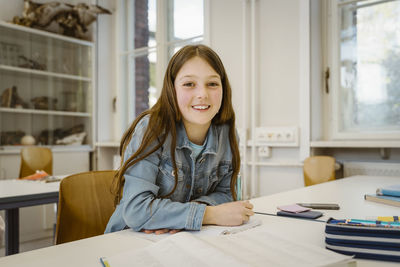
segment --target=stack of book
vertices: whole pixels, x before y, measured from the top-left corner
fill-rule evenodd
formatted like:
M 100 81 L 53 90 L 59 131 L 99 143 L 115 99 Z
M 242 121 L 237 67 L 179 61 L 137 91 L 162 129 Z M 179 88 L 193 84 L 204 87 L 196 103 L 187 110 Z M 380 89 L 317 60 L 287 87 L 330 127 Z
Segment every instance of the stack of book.
M 365 200 L 381 203 L 396 206 L 400 206 L 400 184 L 396 184 L 398 185 L 394 185 L 382 188 L 379 188 L 376 190 L 376 194 L 367 194 L 364 196 Z

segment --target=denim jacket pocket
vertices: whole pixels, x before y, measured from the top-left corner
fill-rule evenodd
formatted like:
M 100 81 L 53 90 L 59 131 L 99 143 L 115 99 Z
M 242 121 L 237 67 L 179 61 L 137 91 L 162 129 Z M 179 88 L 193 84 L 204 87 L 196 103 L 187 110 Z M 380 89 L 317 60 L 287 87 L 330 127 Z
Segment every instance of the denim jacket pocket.
M 218 184 L 228 172 L 229 170 L 229 165 L 220 165 L 212 170 L 208 180 L 208 187 L 207 192 L 209 192 L 209 193 L 214 191 Z
M 170 193 L 174 187 L 175 183 L 175 172 L 172 166 L 169 162 L 165 161 L 166 162 L 161 163 L 159 167 L 159 171 L 157 179 L 157 184 L 159 187 L 159 194 L 160 196 L 164 196 Z M 177 192 L 181 192 L 182 195 L 182 190 L 184 186 L 184 174 L 180 166 L 177 166 L 178 172 L 178 183 L 173 195 L 172 196 L 176 195 Z M 180 200 L 175 198 L 180 196 L 176 196 L 173 200 L 175 200 L 179 201 Z

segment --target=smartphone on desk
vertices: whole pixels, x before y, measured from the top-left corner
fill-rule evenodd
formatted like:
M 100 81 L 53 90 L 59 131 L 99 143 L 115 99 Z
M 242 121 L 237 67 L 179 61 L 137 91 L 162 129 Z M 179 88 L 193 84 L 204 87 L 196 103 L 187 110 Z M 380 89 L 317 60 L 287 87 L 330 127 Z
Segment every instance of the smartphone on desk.
M 323 215 L 321 212 L 317 211 L 311 211 L 312 210 L 308 211 L 295 213 L 283 211 L 278 211 L 277 214 L 279 216 L 295 217 L 307 219 L 316 219 L 322 216 Z
M 339 210 L 340 208 L 338 204 L 328 203 L 296 203 L 299 205 L 303 207 L 315 209 L 328 210 Z

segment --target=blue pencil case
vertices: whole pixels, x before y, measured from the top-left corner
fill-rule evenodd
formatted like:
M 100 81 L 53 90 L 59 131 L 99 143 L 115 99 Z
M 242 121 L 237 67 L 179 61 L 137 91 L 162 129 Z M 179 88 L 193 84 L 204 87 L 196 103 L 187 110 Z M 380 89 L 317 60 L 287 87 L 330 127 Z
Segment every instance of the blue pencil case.
M 348 219 L 344 220 L 336 220 L 331 218 L 326 222 L 325 235 L 325 240 L 326 248 L 336 252 L 348 255 L 353 255 L 357 258 L 400 262 L 400 226 L 395 226 L 388 223 L 382 223 L 373 221 L 357 220 L 352 220 Z

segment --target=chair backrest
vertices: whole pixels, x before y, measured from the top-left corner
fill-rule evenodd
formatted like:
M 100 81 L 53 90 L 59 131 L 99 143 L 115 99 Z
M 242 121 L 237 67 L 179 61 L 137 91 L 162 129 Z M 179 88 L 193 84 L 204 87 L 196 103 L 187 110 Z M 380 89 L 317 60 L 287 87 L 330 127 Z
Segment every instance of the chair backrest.
M 111 192 L 111 186 L 115 171 L 110 170 L 108 171 L 98 171 L 86 172 L 72 175 L 65 178 L 61 181 L 60 185 L 58 209 L 56 229 L 55 242 L 57 244 L 68 242 L 103 234 L 109 219 L 114 211 L 114 196 Z
M 335 158 L 328 156 L 312 156 L 307 158 L 304 162 L 303 170 L 304 176 L 304 181 L 306 186 L 317 184 L 329 181 L 335 179 Z
M 53 159 L 52 152 L 49 148 L 43 147 L 33 146 L 29 146 L 21 149 L 21 161 L 19 178 L 34 174 L 38 170 L 43 170 L 50 175 L 54 174 L 53 173 Z

